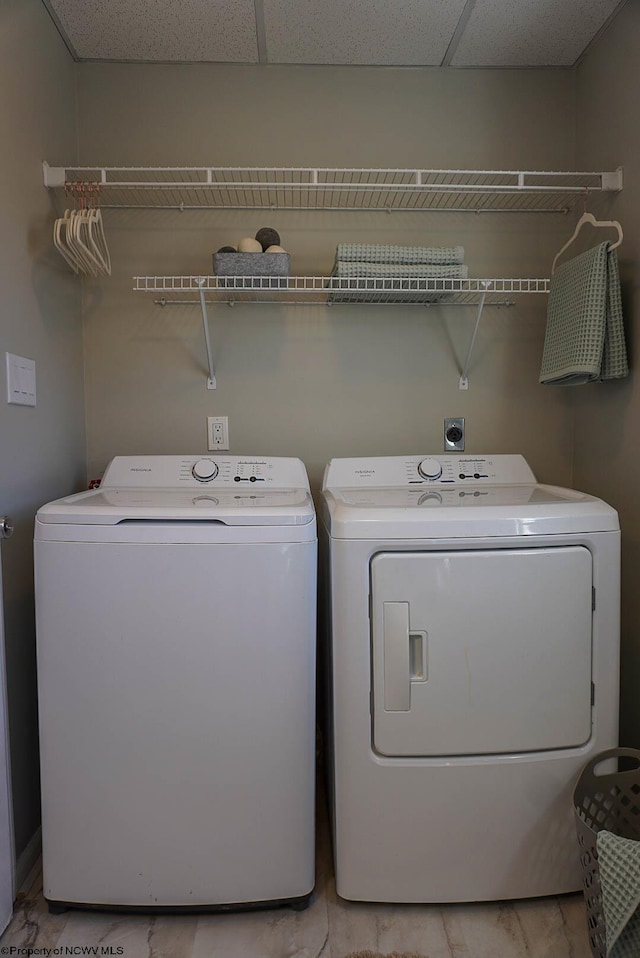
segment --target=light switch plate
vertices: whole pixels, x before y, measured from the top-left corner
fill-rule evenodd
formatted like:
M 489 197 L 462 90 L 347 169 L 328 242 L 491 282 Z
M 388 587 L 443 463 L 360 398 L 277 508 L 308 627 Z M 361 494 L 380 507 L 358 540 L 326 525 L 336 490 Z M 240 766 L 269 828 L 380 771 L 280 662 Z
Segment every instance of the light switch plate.
M 29 359 L 12 354 L 6 352 L 7 403 L 32 406 L 36 406 L 36 365 L 34 360 Z

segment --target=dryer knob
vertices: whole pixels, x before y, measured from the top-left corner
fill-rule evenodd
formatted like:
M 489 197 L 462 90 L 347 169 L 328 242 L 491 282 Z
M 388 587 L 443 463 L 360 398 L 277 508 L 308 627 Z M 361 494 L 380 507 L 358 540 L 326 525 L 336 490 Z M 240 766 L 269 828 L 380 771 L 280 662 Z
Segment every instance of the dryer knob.
M 204 458 L 197 461 L 192 468 L 192 474 L 198 481 L 205 482 L 213 480 L 218 473 L 218 467 L 213 460 Z
M 442 467 L 439 461 L 433 458 L 427 458 L 419 463 L 418 468 L 419 474 L 424 478 L 432 480 L 438 479 L 442 474 Z

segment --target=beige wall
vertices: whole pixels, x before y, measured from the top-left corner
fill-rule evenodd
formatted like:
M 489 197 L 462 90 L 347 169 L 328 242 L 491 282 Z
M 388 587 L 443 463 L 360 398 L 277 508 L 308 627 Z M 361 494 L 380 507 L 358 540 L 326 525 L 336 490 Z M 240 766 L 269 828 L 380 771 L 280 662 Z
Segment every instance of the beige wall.
M 337 242 L 357 241 L 465 246 L 471 276 L 547 277 L 551 260 L 569 226 L 566 217 L 556 215 L 312 213 L 106 212 L 106 229 L 115 267 L 111 280 L 85 286 L 86 387 L 90 473 L 98 476 L 113 454 L 203 452 L 207 415 L 228 415 L 233 452 L 301 456 L 317 485 L 325 463 L 333 456 L 411 453 L 441 450 L 443 416 L 462 415 L 467 419 L 468 451 L 524 452 L 542 479 L 570 483 L 572 437 L 570 396 L 537 385 L 546 306 L 545 297 L 524 297 L 516 309 L 486 309 L 473 360 L 469 392 L 458 391 L 459 363 L 464 357 L 475 313 L 473 309 L 223 306 L 210 312 L 218 378 L 217 391 L 205 389 L 203 336 L 197 307 L 155 307 L 152 295 L 131 292 L 133 275 L 207 273 L 212 251 L 268 224 L 278 228 L 296 274 L 329 272 Z M 574 73 L 565 70 L 513 71 L 83 64 L 79 66 L 80 161 L 100 165 L 260 165 L 570 169 L 574 159 Z
M 623 573 L 622 742 L 640 747 L 640 590 L 637 585 L 640 574 L 640 501 L 638 496 L 640 397 L 640 385 L 633 370 L 637 369 L 639 356 L 640 300 L 638 288 L 638 262 L 640 255 L 640 127 L 638 123 L 638 91 L 640 84 L 640 5 L 633 3 L 627 5 L 598 45 L 577 71 L 576 133 L 578 162 L 587 168 L 623 166 L 624 170 L 624 190 L 615 200 L 600 207 L 607 218 L 619 218 L 624 230 L 624 242 L 619 251 L 625 315 L 632 373 L 629 379 L 618 384 L 593 385 L 575 391 L 575 484 L 606 498 L 619 510 L 623 542 Z
M 0 287 L 2 298 L 0 312 L 0 513 L 11 513 L 17 527 L 14 537 L 2 544 L 16 850 L 19 855 L 38 827 L 39 817 L 32 552 L 33 518 L 39 504 L 80 487 L 85 475 L 82 341 L 79 290 L 51 245 L 53 215 L 50 200 L 42 184 L 42 160 L 60 164 L 75 156 L 76 142 L 74 66 L 40 0 L 4 0 L 0 6 L 0 162 Z M 30 408 L 6 404 L 5 351 L 36 360 L 38 407 Z
M 0 404 L 2 512 L 12 512 L 19 529 L 3 547 L 18 851 L 24 846 L 38 822 L 31 558 L 32 519 L 38 504 L 84 484 L 83 391 L 78 285 L 49 245 L 53 208 L 41 185 L 40 162 L 73 163 L 76 149 L 75 80 L 77 70 L 79 161 L 101 165 L 265 165 L 556 169 L 625 167 L 625 192 L 605 207 L 625 222 L 622 267 L 629 323 L 636 314 L 635 264 L 638 241 L 638 136 L 635 109 L 640 12 L 631 4 L 578 70 L 513 71 L 83 64 L 74 68 L 39 0 L 5 0 L 0 13 L 0 50 L 4 82 L 0 87 L 0 124 L 13 135 L 0 138 L 2 348 L 37 360 L 39 406 L 34 410 Z M 229 415 L 232 452 L 301 456 L 317 488 L 324 463 L 333 456 L 439 451 L 443 416 L 466 416 L 468 452 L 524 452 L 541 480 L 589 488 L 618 506 L 625 530 L 625 740 L 640 739 L 640 719 L 632 704 L 640 672 L 634 575 L 640 558 L 633 469 L 638 464 L 631 432 L 637 404 L 633 383 L 563 391 L 537 385 L 546 305 L 544 297 L 523 297 L 515 309 L 486 309 L 471 368 L 469 392 L 459 392 L 457 384 L 474 317 L 473 308 L 223 307 L 210 311 L 219 389 L 205 389 L 205 351 L 196 307 L 155 307 L 152 296 L 131 292 L 133 275 L 208 272 L 211 252 L 267 224 L 278 228 L 298 274 L 328 272 L 338 241 L 464 245 L 471 276 L 544 277 L 571 224 L 563 216 L 472 214 L 195 213 L 122 211 L 104 213 L 115 273 L 108 280 L 83 284 L 89 475 L 99 475 L 113 454 L 204 451 L 206 415 Z

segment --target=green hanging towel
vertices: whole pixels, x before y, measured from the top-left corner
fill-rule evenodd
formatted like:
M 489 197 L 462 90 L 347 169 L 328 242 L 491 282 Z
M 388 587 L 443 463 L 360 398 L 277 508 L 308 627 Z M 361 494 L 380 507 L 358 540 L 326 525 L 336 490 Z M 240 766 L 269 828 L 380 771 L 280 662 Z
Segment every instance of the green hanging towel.
M 596 381 L 622 378 L 628 375 L 628 367 L 623 322 L 617 252 L 609 249 L 609 243 L 605 242 L 560 265 L 551 279 L 540 382 L 549 385 L 575 385 Z

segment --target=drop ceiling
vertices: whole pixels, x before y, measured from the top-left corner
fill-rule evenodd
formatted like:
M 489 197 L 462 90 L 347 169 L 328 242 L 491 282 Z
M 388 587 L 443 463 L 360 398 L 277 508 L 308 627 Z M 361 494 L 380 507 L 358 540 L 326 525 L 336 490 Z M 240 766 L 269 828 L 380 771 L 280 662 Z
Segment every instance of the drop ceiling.
M 573 67 L 628 1 L 622 0 L 43 0 L 75 59 L 141 62 L 198 62 L 286 64 L 480 67 Z

